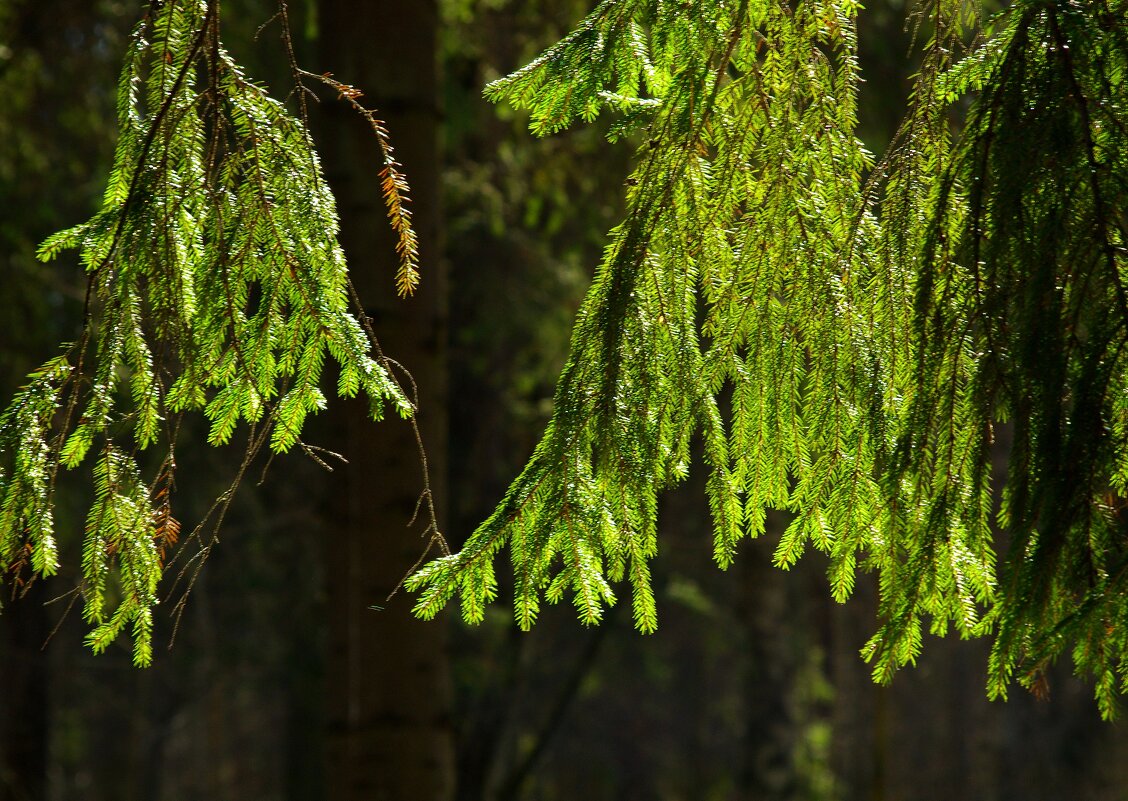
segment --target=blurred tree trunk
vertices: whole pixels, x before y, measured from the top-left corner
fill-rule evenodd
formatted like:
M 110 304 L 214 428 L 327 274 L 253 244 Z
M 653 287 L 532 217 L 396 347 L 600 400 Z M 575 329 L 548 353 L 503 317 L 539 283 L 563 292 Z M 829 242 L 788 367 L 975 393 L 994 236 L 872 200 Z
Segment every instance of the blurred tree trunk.
M 109 4 L 73 0 L 39 3 L 28 0 L 0 0 L 0 191 L 0 308 L 5 316 L 0 338 L 0 406 L 7 407 L 13 390 L 61 339 L 74 339 L 79 310 L 78 270 L 46 269 L 33 258 L 36 244 L 48 233 L 87 215 L 99 193 L 89 180 L 90 165 L 104 163 L 112 149 L 112 96 L 99 91 L 117 74 L 117 36 L 126 12 Z M 44 647 L 54 623 L 43 603 L 61 591 L 55 582 L 37 581 L 23 598 L 13 596 L 12 576 L 5 575 L 0 620 L 0 801 L 41 801 L 46 798 L 53 697 L 57 695 Z M 55 513 L 60 537 L 64 537 L 69 518 L 61 503 Z
M 50 630 L 44 603 L 44 582 L 38 581 L 24 599 L 7 603 L 0 620 L 0 691 L 7 698 L 0 716 L 0 801 L 40 801 L 46 797 L 48 727 L 48 676 L 46 659 L 42 647 Z
M 340 491 L 329 517 L 328 597 L 331 622 L 327 675 L 329 684 L 328 791 L 329 801 L 428 800 L 453 797 L 454 765 L 446 627 L 442 621 L 423 623 L 410 617 L 411 597 L 401 592 L 380 612 L 368 607 L 381 604 L 418 559 L 425 544 L 418 534 L 424 524 L 407 529 L 422 488 L 421 468 L 411 427 L 394 416 L 378 424 L 368 420 L 366 403 L 343 404 L 338 423 L 348 464 L 334 479 Z M 363 3 L 319 1 L 320 66 L 366 93 L 362 101 L 388 123 L 396 153 L 410 181 L 424 279 L 414 298 L 395 298 L 393 238 L 384 213 L 379 182 L 380 158 L 371 129 L 344 103 L 326 99 L 321 105 L 319 141 L 327 175 L 338 200 L 344 246 L 352 276 L 385 351 L 412 372 L 421 405 L 418 418 L 428 452 L 432 488 L 437 508 L 445 507 L 446 437 L 446 298 L 439 244 L 439 179 L 437 75 L 437 8 L 434 0 L 375 0 Z

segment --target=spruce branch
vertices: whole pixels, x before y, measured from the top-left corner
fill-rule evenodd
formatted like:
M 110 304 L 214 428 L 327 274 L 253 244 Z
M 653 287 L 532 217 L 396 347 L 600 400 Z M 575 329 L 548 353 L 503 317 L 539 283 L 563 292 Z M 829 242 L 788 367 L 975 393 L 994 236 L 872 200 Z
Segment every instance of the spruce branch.
M 303 73 L 295 62 L 285 3 L 279 5 L 283 41 L 299 93 L 299 118 L 247 77 L 223 47 L 218 0 L 172 0 L 151 6 L 133 32 L 118 86 L 119 140 L 101 208 L 89 221 L 50 237 L 39 249 L 44 261 L 76 247 L 88 273 L 81 335 L 77 343 L 33 373 L 0 420 L 0 570 L 18 572 L 13 589 L 58 569 L 50 509 L 60 466 L 72 470 L 94 455 L 95 495 L 84 535 L 81 587 L 91 646 L 101 652 L 124 631 L 132 634 L 136 664 L 151 661 L 152 615 L 161 579 L 171 571 L 177 626 L 188 594 L 214 545 L 237 488 L 260 452 L 282 453 L 297 446 L 316 457 L 317 451 L 300 439 L 305 420 L 328 403 L 319 385 L 327 358 L 340 367 L 339 395 L 366 395 L 376 419 L 386 403 L 406 418 L 416 411 L 361 312 L 337 241 L 337 213 L 306 124 Z M 185 537 L 173 510 L 174 441 L 184 413 L 203 411 L 212 445 L 226 444 L 247 428 L 243 455 L 233 482 Z M 383 123 L 366 111 L 384 151 L 385 198 L 400 245 L 396 287 L 405 295 L 418 283 L 418 259 L 407 196 Z M 151 478 L 143 480 L 144 453 L 155 446 L 166 453 Z M 426 507 L 431 541 L 443 545 L 431 502 Z M 424 494 L 430 496 L 424 461 Z
M 993 637 L 988 692 L 1001 695 L 1014 678 L 1033 688 L 1044 665 L 1070 650 L 1079 670 L 1092 676 L 1103 712 L 1112 715 L 1117 687 L 1128 686 L 1128 608 L 1123 589 L 1128 471 L 1128 307 L 1125 303 L 1128 180 L 1128 7 L 1120 0 L 1021 0 L 985 23 L 976 4 L 928 0 L 911 8 L 909 22 L 921 62 L 906 116 L 885 152 L 876 162 L 855 137 L 859 76 L 854 2 L 660 4 L 604 0 L 571 33 L 524 68 L 487 86 L 486 95 L 528 110 L 533 133 L 548 134 L 605 110 L 624 115 L 614 137 L 636 130 L 644 143 L 627 184 L 627 215 L 616 229 L 577 319 L 546 434 L 496 510 L 457 553 L 425 564 L 407 583 L 420 593 L 416 612 L 430 618 L 457 593 L 467 620 L 479 621 L 499 588 L 493 562 L 507 545 L 514 576 L 514 613 L 521 626 L 532 625 L 542 600 L 557 602 L 571 589 L 582 621 L 594 622 L 619 581 L 631 584 L 639 629 L 657 626 L 648 562 L 656 552 L 655 496 L 689 470 L 688 441 L 700 434 L 718 565 L 730 564 L 742 536 L 762 536 L 767 507 L 793 514 L 776 547 L 775 562 L 789 568 L 809 547 L 828 553 L 831 594 L 845 601 L 860 570 L 878 574 L 879 629 L 863 651 L 881 681 L 919 655 L 924 631 Z M 1015 444 L 1000 454 L 994 435 L 1009 425 Z M 1004 486 L 992 479 L 995 459 L 1008 462 Z

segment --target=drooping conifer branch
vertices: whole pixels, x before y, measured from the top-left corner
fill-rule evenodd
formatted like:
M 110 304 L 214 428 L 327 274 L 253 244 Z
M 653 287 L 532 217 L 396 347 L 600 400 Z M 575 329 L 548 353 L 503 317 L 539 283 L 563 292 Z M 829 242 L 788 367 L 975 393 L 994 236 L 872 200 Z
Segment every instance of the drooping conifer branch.
M 76 468 L 94 451 L 95 501 L 88 515 L 83 549 L 81 589 L 91 645 L 100 652 L 125 629 L 133 634 L 135 662 L 146 665 L 151 659 L 152 608 L 173 547 L 193 540 L 201 550 L 178 568 L 189 586 L 211 546 L 211 538 L 251 460 L 264 448 L 280 454 L 299 444 L 304 421 L 328 402 L 319 386 L 327 357 L 338 364 L 340 396 L 367 396 L 375 420 L 388 404 L 405 418 L 414 410 L 371 332 L 354 313 L 334 205 L 302 113 L 298 118 L 243 73 L 221 44 L 218 1 L 171 0 L 152 4 L 131 38 L 118 89 L 119 140 L 101 209 L 90 221 L 48 238 L 39 251 L 44 260 L 78 247 L 89 280 L 81 340 L 35 372 L 0 419 L 0 569 L 15 575 L 13 589 L 57 570 L 58 558 L 50 512 L 58 468 Z M 175 469 L 174 447 L 181 414 L 201 411 L 210 424 L 209 443 L 224 446 L 245 426 L 247 444 L 235 482 L 188 537 L 182 536 L 168 496 Z M 408 294 L 419 280 L 405 181 L 396 168 L 386 130 L 367 109 L 386 156 L 384 193 L 400 244 L 399 291 Z M 431 535 L 441 539 L 429 505 Z M 156 470 L 149 484 L 142 478 L 147 466 Z M 146 451 L 164 451 L 153 462 Z
M 604 0 L 570 35 L 522 70 L 488 87 L 487 95 L 529 109 L 533 132 L 550 133 L 606 109 L 623 115 L 615 135 L 636 131 L 640 165 L 628 180 L 628 215 L 615 230 L 577 322 L 548 431 L 498 508 L 457 554 L 426 564 L 409 583 L 420 592 L 417 613 L 429 617 L 458 593 L 467 620 L 478 620 L 497 589 L 493 561 L 508 544 L 515 576 L 515 614 L 522 627 L 534 622 L 542 598 L 555 602 L 570 590 L 584 622 L 597 622 L 618 581 L 630 581 L 639 629 L 657 625 L 648 564 L 656 553 L 656 493 L 688 471 L 691 436 L 702 438 L 718 564 L 730 563 L 741 537 L 762 535 L 767 507 L 793 515 L 775 553 L 784 568 L 812 546 L 829 554 L 831 593 L 841 601 L 851 594 L 858 570 L 877 572 L 881 622 L 866 651 L 881 681 L 918 655 L 925 630 L 994 636 L 989 691 L 1002 695 L 1013 676 L 1032 684 L 1047 662 L 1071 649 L 1078 668 L 1094 677 L 1104 714 L 1128 680 L 1128 370 L 1128 230 L 1128 6 L 1122 0 L 1018 1 L 981 30 L 975 5 L 953 0 L 923 0 L 911 12 L 922 64 L 905 121 L 876 165 L 854 137 L 858 78 L 854 24 L 860 7 L 850 0 L 775 2 Z M 1008 462 L 1004 490 L 993 477 L 996 459 Z
M 628 217 L 616 230 L 573 333 L 572 353 L 557 388 L 554 417 L 533 458 L 495 513 L 473 536 L 461 553 L 423 567 L 411 584 L 423 590 L 417 609 L 428 616 L 460 589 L 467 618 L 480 619 L 483 603 L 494 593 L 493 556 L 508 542 L 515 566 L 517 619 L 525 627 L 534 621 L 542 593 L 552 602 L 571 589 L 584 621 L 598 621 L 603 603 L 615 601 L 610 583 L 631 577 L 636 623 L 646 631 L 657 625 L 648 564 L 656 552 L 656 493 L 688 471 L 690 439 L 698 431 L 704 438 L 717 561 L 728 565 L 742 536 L 762 532 L 764 506 L 793 506 L 801 511 L 777 554 L 782 563 L 791 563 L 811 539 L 826 547 L 831 526 L 854 532 L 879 493 L 871 465 L 876 446 L 858 407 L 880 406 L 880 366 L 863 330 L 866 320 L 848 300 L 861 284 L 843 282 L 840 273 L 862 205 L 858 185 L 869 158 L 853 134 L 856 82 L 852 5 L 834 4 L 699 3 L 689 12 L 659 3 L 604 2 L 566 39 L 529 67 L 491 86 L 489 93 L 530 107 L 533 130 L 547 132 L 606 105 L 626 111 L 644 140 L 639 166 L 628 181 Z M 860 250 L 850 270 L 860 283 L 868 270 Z M 725 384 L 733 385 L 732 409 L 722 409 L 718 395 Z M 847 504 L 835 502 L 849 492 L 864 500 L 838 519 Z M 817 420 L 801 411 L 807 395 L 816 397 Z
M 1103 714 L 1112 715 L 1115 694 L 1128 677 L 1124 564 L 1128 564 L 1128 521 L 1123 514 L 1128 435 L 1125 425 L 1128 327 L 1124 290 L 1128 258 L 1128 31 L 1124 3 L 1018 3 L 997 22 L 996 43 L 959 72 L 950 91 L 978 89 L 980 94 L 941 186 L 922 254 L 926 266 L 917 288 L 919 369 L 923 376 L 957 362 L 961 391 L 951 409 L 938 407 L 935 393 L 919 392 L 905 428 L 899 475 L 922 471 L 949 418 L 981 441 L 967 457 L 983 464 L 991 435 L 1004 420 L 1013 438 L 999 518 L 1006 539 L 997 599 L 984 622 L 984 631 L 994 631 L 990 692 L 1002 696 L 1015 673 L 1031 686 L 1049 661 L 1071 649 L 1077 669 L 1094 677 Z M 991 508 L 985 475 L 967 497 L 950 499 L 953 519 L 966 520 L 976 505 Z

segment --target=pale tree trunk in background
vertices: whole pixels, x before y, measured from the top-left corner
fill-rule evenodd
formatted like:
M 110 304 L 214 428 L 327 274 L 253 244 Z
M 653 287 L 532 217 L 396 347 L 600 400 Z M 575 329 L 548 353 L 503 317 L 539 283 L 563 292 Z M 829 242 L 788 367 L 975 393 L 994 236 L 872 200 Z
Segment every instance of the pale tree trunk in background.
M 326 547 L 331 621 L 328 666 L 329 718 L 327 774 L 328 801 L 432 800 L 453 798 L 454 770 L 446 628 L 444 621 L 420 622 L 410 616 L 411 597 L 401 592 L 381 611 L 374 611 L 418 559 L 425 544 L 419 534 L 423 525 L 406 528 L 422 488 L 421 469 L 412 430 L 394 414 L 377 424 L 366 418 L 366 403 L 343 404 L 341 428 L 348 465 L 333 477 L 340 494 L 334 501 Z M 386 121 L 412 189 L 415 228 L 419 237 L 423 282 L 412 299 L 395 297 L 393 240 L 380 195 L 380 156 L 371 129 L 344 102 L 324 99 L 319 109 L 319 149 L 339 205 L 344 245 L 353 279 L 386 353 L 406 366 L 414 376 L 421 405 L 418 419 L 427 447 L 432 488 L 438 509 L 445 505 L 446 438 L 445 381 L 446 301 L 439 243 L 439 176 L 436 38 L 437 12 L 435 0 L 320 0 L 319 5 L 320 68 L 365 92 L 362 101 Z

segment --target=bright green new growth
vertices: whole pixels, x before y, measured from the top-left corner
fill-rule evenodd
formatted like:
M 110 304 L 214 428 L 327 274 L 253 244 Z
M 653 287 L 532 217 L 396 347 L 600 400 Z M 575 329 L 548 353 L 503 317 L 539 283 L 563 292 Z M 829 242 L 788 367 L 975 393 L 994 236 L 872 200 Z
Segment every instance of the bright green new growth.
M 220 45 L 217 5 L 200 0 L 154 3 L 132 37 L 118 91 L 120 139 L 101 210 L 88 222 L 50 237 L 40 249 L 45 260 L 68 248 L 79 248 L 89 279 L 84 333 L 78 343 L 34 373 L 0 420 L 0 567 L 15 574 L 18 586 L 30 575 L 53 575 L 58 565 L 51 510 L 58 467 L 75 468 L 94 452 L 95 501 L 87 518 L 80 585 L 93 648 L 100 652 L 124 630 L 131 627 L 137 664 L 150 662 L 152 617 L 167 550 L 177 542 L 180 527 L 168 506 L 180 413 L 201 410 L 210 424 L 209 443 L 230 443 L 241 420 L 250 427 L 240 475 L 263 445 L 282 453 L 299 443 L 304 420 L 327 403 L 318 385 L 327 356 L 339 364 L 339 394 L 368 397 L 374 419 L 387 401 L 404 417 L 413 411 L 367 332 L 350 312 L 351 291 L 337 238 L 337 214 L 305 125 L 245 76 Z M 383 186 L 401 241 L 401 291 L 415 286 L 415 254 L 401 178 L 387 146 Z M 221 518 L 234 487 L 212 508 Z M 163 452 L 154 460 L 143 456 L 151 448 Z M 152 480 L 142 474 L 159 463 Z
M 776 549 L 776 564 L 788 568 L 811 546 L 828 554 L 831 592 L 840 601 L 852 594 L 858 570 L 877 573 L 882 625 L 864 651 L 882 681 L 919 654 L 923 630 L 994 636 L 988 691 L 1002 696 L 1013 678 L 1031 685 L 1049 661 L 1071 648 L 1077 669 L 1093 677 L 1104 715 L 1128 682 L 1128 300 L 1128 5 L 1121 0 L 1016 3 L 973 40 L 977 10 L 955 0 L 925 0 L 914 13 L 922 61 L 907 117 L 884 157 L 875 164 L 856 138 L 856 3 L 842 0 L 779 3 L 760 0 L 604 0 L 569 36 L 525 68 L 488 87 L 487 95 L 530 109 L 532 131 L 545 135 L 608 108 L 623 115 L 615 135 L 636 132 L 641 143 L 624 222 L 616 228 L 578 319 L 548 431 L 498 508 L 458 553 L 430 562 L 410 579 L 420 616 L 431 617 L 458 593 L 466 620 L 478 622 L 497 591 L 493 560 L 508 544 L 515 577 L 515 614 L 521 627 L 533 625 L 542 598 L 554 603 L 570 592 L 583 622 L 596 623 L 624 579 L 632 586 L 635 623 L 646 632 L 657 626 L 648 562 L 656 555 L 656 493 L 688 473 L 692 438 L 702 440 L 718 565 L 730 564 L 741 537 L 762 535 L 767 507 L 795 514 Z M 992 458 L 1008 460 L 1000 512 L 992 485 Z M 1010 452 L 991 448 L 999 430 L 1014 436 Z

